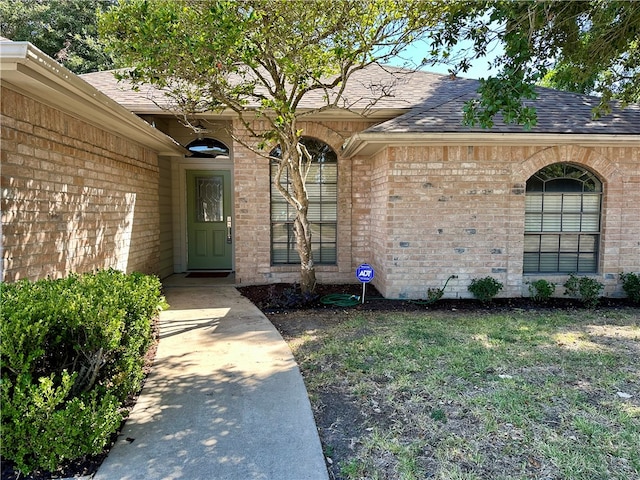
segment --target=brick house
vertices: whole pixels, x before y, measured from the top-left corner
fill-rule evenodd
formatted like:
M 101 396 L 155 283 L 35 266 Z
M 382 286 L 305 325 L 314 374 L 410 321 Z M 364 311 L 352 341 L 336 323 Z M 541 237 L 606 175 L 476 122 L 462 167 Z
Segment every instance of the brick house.
M 503 297 L 527 295 L 527 281 L 542 278 L 561 284 L 572 272 L 596 277 L 606 285 L 606 295 L 621 295 L 618 273 L 640 271 L 640 106 L 634 104 L 595 121 L 590 117 L 596 98 L 541 88 L 536 103 L 540 123 L 530 131 L 497 122 L 491 131 L 461 126 L 462 104 L 474 96 L 478 81 L 373 65 L 353 78 L 346 96 L 354 108 L 310 114 L 302 125 L 306 143 L 318 160 L 308 178 L 318 281 L 325 283 L 355 282 L 354 269 L 365 261 L 375 268 L 374 286 L 388 298 L 424 298 L 428 287 L 441 287 L 449 276 L 455 274 L 444 295 L 467 297 L 471 278 L 492 276 L 504 283 Z M 117 83 L 109 71 L 76 77 L 30 46 L 16 73 L 7 74 L 5 51 L 2 56 L 2 143 L 4 279 L 32 278 L 106 266 L 157 273 L 160 277 L 193 270 L 233 270 L 237 284 L 295 282 L 298 276 L 291 226 L 291 210 L 271 187 L 271 162 L 232 139 L 243 136 L 244 127 L 229 113 L 201 115 L 189 121 L 202 127 L 196 134 L 163 108 L 163 97 L 152 90 L 135 92 Z M 372 105 L 369 101 L 374 89 L 383 87 L 393 93 Z M 312 97 L 304 108 L 318 107 Z

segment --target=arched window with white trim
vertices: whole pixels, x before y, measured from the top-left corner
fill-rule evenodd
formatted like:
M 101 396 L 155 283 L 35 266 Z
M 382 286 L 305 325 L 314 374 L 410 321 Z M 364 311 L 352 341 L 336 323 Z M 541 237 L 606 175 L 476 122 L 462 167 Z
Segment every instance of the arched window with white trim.
M 523 270 L 524 274 L 563 273 L 596 273 L 598 269 L 598 261 L 601 227 L 602 183 L 595 174 L 580 166 L 569 163 L 556 163 L 543 168 L 531 177 L 526 184 L 524 254 Z

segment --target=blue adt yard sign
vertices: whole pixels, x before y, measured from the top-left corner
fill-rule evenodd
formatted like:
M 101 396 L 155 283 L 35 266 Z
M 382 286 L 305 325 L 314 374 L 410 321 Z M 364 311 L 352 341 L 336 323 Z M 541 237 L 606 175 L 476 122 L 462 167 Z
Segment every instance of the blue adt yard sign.
M 356 276 L 360 282 L 367 283 L 373 279 L 375 275 L 374 269 L 370 265 L 365 263 L 360 265 L 356 270 Z
M 363 291 L 362 292 L 362 304 L 364 304 L 365 298 L 365 294 L 366 284 L 374 278 L 375 274 L 374 269 L 370 265 L 365 263 L 357 267 L 356 272 L 356 276 L 360 282 L 362 282 Z

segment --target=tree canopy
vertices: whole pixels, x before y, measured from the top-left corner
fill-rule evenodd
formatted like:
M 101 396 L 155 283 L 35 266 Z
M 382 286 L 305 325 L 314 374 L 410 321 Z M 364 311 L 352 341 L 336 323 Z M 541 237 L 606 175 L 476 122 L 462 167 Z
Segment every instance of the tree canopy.
M 242 2 L 221 0 L 129 0 L 107 11 L 100 19 L 100 30 L 114 55 L 126 66 L 132 67 L 126 75 L 133 84 L 151 84 L 163 89 L 186 119 L 198 113 L 226 109 L 235 112 L 254 142 L 245 135 L 236 136 L 236 140 L 257 151 L 266 147 L 279 146 L 280 158 L 271 158 L 279 164 L 273 185 L 295 210 L 294 230 L 301 269 L 301 289 L 308 292 L 316 284 L 311 242 L 311 226 L 307 216 L 309 204 L 305 183 L 312 159 L 302 140 L 303 132 L 298 122 L 307 115 L 331 108 L 345 107 L 344 90 L 352 74 L 374 62 L 385 62 L 432 27 L 437 18 L 422 9 L 422 0 L 288 0 L 247 0 Z M 311 112 L 298 108 L 305 98 L 318 92 L 325 103 Z M 285 186 L 281 180 L 286 170 L 290 184 Z
M 504 54 L 492 62 L 500 73 L 481 80 L 480 98 L 466 105 L 465 119 L 468 124 L 490 127 L 496 114 L 501 113 L 505 121 L 531 126 L 536 123 L 536 112 L 522 100 L 535 98 L 535 85 L 540 84 L 566 90 L 599 95 L 602 99 L 599 108 L 594 112 L 595 116 L 609 111 L 610 99 L 618 99 L 622 105 L 640 102 L 640 2 L 600 0 L 578 1 L 509 1 L 497 0 L 473 1 L 451 1 L 445 9 L 438 29 L 430 35 L 433 49 L 424 61 L 429 64 L 445 61 L 453 63 L 455 71 L 467 71 L 472 60 L 485 56 L 498 43 L 503 44 Z M 459 57 L 449 57 L 454 48 L 466 42 L 470 45 Z
M 505 53 L 492 61 L 499 73 L 482 80 L 479 100 L 468 104 L 465 122 L 490 127 L 496 114 L 501 113 L 504 120 L 532 126 L 536 119 L 536 112 L 522 102 L 535 96 L 534 84 L 560 89 L 601 96 L 602 102 L 596 114 L 607 113 L 610 99 L 618 99 L 622 105 L 640 102 L 640 2 L 601 0 L 544 0 L 540 1 L 470 0 L 424 0 L 410 2 L 415 9 L 413 16 L 428 15 L 430 19 L 439 18 L 426 37 L 430 39 L 431 51 L 425 54 L 425 66 L 445 62 L 451 64 L 454 72 L 465 72 L 472 62 L 484 57 L 498 44 L 505 45 Z M 118 0 L 0 0 L 0 29 L 2 35 L 14 40 L 28 40 L 76 73 L 81 73 L 112 68 L 114 62 L 97 39 L 96 12 L 113 6 Z M 462 55 L 452 55 L 452 50 L 464 44 Z M 330 9 L 323 11 L 312 9 L 318 16 L 333 13 Z
M 295 110 L 306 95 L 315 90 L 329 91 L 337 89 L 325 108 L 338 107 L 341 93 L 351 73 L 375 62 L 385 62 L 426 31 L 425 25 L 433 23 L 425 13 L 419 11 L 422 1 L 358 0 L 288 0 L 249 0 L 240 2 L 220 0 L 127 0 L 101 17 L 101 32 L 123 67 L 133 67 L 128 74 L 133 84 L 148 83 L 166 89 L 171 97 L 196 111 L 230 108 L 241 114 L 249 103 L 262 113 L 276 111 L 286 117 L 296 114 Z
M 126 70 L 123 75 L 134 85 L 151 84 L 164 90 L 187 121 L 198 113 L 225 110 L 233 111 L 256 141 L 251 148 L 280 146 L 280 164 L 274 186 L 297 211 L 295 226 L 297 249 L 301 259 L 302 287 L 309 290 L 316 281 L 307 216 L 308 200 L 304 183 L 311 159 L 303 143 L 299 121 L 311 112 L 298 108 L 308 95 L 320 93 L 326 102 L 313 112 L 331 108 L 349 108 L 342 94 L 353 73 L 375 62 L 386 63 L 419 38 L 428 40 L 430 48 L 422 65 L 451 62 L 455 72 L 466 71 L 472 61 L 486 56 L 497 42 L 503 45 L 504 54 L 492 61 L 499 74 L 481 80 L 478 98 L 465 106 L 465 123 L 490 127 L 498 113 L 506 123 L 520 123 L 527 129 L 536 124 L 536 112 L 526 101 L 536 97 L 535 86 L 540 83 L 602 95 L 599 112 L 606 112 L 611 98 L 619 98 L 623 104 L 640 100 L 639 46 L 640 2 L 611 1 L 405 0 L 124 0 L 100 16 L 99 29 L 112 54 Z M 281 173 L 286 170 L 292 180 L 291 190 L 280 185 Z M 451 52 L 461 44 L 468 45 L 460 56 L 452 56 Z M 254 119 L 261 118 L 259 130 Z
M 113 63 L 110 57 L 105 54 L 103 46 L 98 42 L 96 12 L 113 5 L 115 0 L 0 0 L 0 30 L 3 36 L 15 41 L 29 41 L 75 73 L 84 73 L 113 68 Z

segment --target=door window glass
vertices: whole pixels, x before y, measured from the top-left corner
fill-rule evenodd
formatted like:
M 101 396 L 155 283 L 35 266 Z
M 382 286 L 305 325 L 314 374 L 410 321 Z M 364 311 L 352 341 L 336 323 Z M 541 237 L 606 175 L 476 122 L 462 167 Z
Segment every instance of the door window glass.
M 209 176 L 205 177 L 199 176 L 195 176 L 195 186 L 196 222 L 218 222 L 223 221 L 224 213 L 224 188 L 223 177 L 219 176 Z

